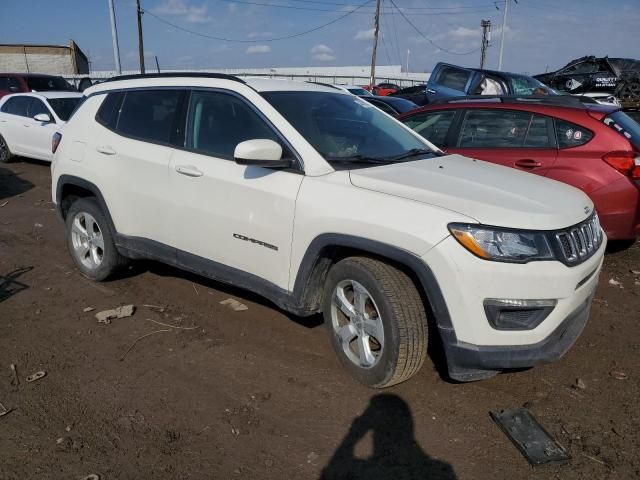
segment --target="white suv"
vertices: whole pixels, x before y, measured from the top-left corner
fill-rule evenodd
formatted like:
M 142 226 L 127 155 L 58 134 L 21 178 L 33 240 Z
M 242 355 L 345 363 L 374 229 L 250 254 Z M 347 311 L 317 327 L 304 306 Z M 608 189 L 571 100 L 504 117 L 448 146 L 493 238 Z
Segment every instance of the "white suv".
M 408 128 L 361 99 L 326 86 L 290 81 L 257 79 L 247 80 L 221 75 L 163 74 L 120 78 L 86 89 L 86 100 L 54 140 L 57 150 L 52 167 L 53 199 L 66 225 L 68 249 L 82 274 L 101 281 L 131 259 L 151 258 L 256 292 L 287 311 L 303 316 L 322 312 L 337 356 L 359 382 L 381 388 L 406 380 L 418 371 L 427 355 L 427 337 L 442 340 L 450 376 L 460 382 L 485 378 L 505 369 L 527 367 L 559 358 L 570 348 L 586 324 L 606 242 L 589 198 L 577 189 L 516 170 L 442 152 Z

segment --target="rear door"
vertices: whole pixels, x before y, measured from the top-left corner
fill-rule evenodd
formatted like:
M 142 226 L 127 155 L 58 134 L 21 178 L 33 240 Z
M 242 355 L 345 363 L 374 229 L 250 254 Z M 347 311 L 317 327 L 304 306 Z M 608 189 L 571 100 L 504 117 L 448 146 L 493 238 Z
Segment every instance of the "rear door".
M 168 216 L 169 206 L 176 201 L 175 192 L 170 192 L 168 169 L 173 150 L 172 144 L 179 133 L 180 114 L 187 91 L 179 89 L 157 88 L 108 93 L 96 116 L 96 120 L 105 127 L 89 147 L 91 157 L 100 165 L 92 169 L 102 177 L 100 183 L 105 189 L 103 193 L 118 232 L 129 237 L 146 238 L 158 243 L 168 245 L 173 237 Z
M 467 93 L 473 80 L 474 74 L 472 70 L 445 64 L 439 64 L 429 79 L 426 90 L 427 96 L 430 102 L 444 98 L 468 95 Z
M 489 109 L 480 108 L 466 110 L 463 115 L 460 128 L 456 141 L 446 149 L 448 153 L 457 153 L 467 156 L 546 176 L 557 160 L 557 150 L 553 126 L 553 120 L 549 117 L 524 111 L 503 109 Z
M 25 96 L 15 96 L 7 99 L 0 112 L 0 133 L 5 139 L 11 152 L 15 154 L 22 155 L 26 154 L 28 147 L 28 138 L 25 126 L 28 120 L 28 108 L 31 97 Z

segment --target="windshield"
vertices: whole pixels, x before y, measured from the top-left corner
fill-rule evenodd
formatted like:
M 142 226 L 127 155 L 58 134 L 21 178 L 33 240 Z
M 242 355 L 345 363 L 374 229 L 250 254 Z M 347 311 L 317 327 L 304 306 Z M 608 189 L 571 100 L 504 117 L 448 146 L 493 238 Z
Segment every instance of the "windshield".
M 262 94 L 327 161 L 339 163 L 346 162 L 359 163 L 387 163 L 409 159 L 421 154 L 436 154 L 429 147 L 401 125 L 364 100 L 354 96 L 335 93 L 297 91 L 293 92 L 270 92 Z
M 37 77 L 26 77 L 28 88 L 32 91 L 73 91 L 73 89 L 69 83 L 61 77 Z
M 78 104 L 80 103 L 81 97 L 77 97 L 73 98 L 49 98 L 48 102 L 56 114 L 61 120 L 66 121 L 68 120 Z
M 606 116 L 603 121 L 606 125 L 613 129 L 622 135 L 638 150 L 640 150 L 640 124 L 625 113 L 621 111 L 618 111 Z
M 529 95 L 542 94 L 557 95 L 555 91 L 534 78 L 522 75 L 513 75 L 509 76 L 512 87 L 513 93 L 519 95 Z
M 359 96 L 372 96 L 372 94 L 368 91 L 362 88 L 347 88 L 348 91 L 354 95 Z

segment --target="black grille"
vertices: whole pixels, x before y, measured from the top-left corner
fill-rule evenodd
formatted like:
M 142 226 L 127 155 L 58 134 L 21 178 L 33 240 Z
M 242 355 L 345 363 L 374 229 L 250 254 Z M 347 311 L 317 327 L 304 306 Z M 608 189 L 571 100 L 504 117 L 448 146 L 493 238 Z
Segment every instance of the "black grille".
M 589 258 L 598 250 L 602 243 L 603 239 L 603 233 L 601 229 L 597 215 L 595 214 L 583 222 L 568 229 L 556 232 L 555 238 L 562 256 L 561 260 L 568 265 L 576 265 L 585 261 Z

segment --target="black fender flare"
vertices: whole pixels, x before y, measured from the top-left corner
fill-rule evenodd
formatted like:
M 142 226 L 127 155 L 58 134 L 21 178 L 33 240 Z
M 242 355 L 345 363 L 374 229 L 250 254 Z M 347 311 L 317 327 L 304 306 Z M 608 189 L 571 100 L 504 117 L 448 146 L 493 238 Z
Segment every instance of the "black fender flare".
M 64 174 L 59 177 L 56 187 L 56 209 L 59 217 L 63 220 L 65 220 L 64 213 L 62 207 L 64 188 L 70 186 L 78 187 L 90 192 L 96 199 L 106 218 L 112 233 L 115 235 L 117 232 L 108 207 L 103 195 L 98 187 L 94 184 L 86 180 L 79 177 Z

